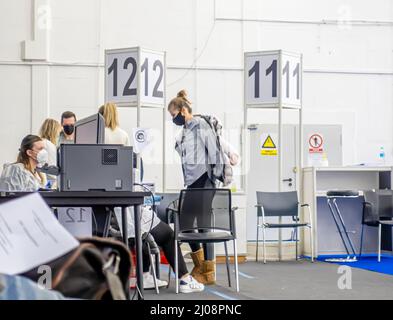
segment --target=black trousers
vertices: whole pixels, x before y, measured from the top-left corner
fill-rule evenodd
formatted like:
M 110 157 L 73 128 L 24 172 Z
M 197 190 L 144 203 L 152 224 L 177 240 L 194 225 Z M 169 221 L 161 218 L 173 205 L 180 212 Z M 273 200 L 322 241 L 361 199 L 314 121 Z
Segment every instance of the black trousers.
M 200 188 L 212 189 L 216 187 L 215 186 L 208 176 L 207 172 L 206 172 L 199 178 L 193 183 L 187 187 L 187 189 Z M 214 244 L 203 244 L 204 256 L 205 260 L 214 260 Z M 197 251 L 201 248 L 201 244 L 199 243 L 189 243 L 192 252 L 196 252 Z
M 165 255 L 165 256 L 173 270 L 175 270 L 175 266 L 174 237 L 174 233 L 170 226 L 164 222 L 160 222 L 156 227 L 152 229 L 150 233 L 153 237 L 158 246 L 161 247 Z M 188 273 L 187 267 L 183 257 L 179 245 L 178 250 L 178 272 L 179 278 L 183 277 L 184 275 Z M 143 257 L 143 272 L 148 272 L 150 267 L 149 250 L 145 240 L 142 247 Z M 134 247 L 135 243 L 135 239 L 130 237 L 129 241 L 129 245 Z

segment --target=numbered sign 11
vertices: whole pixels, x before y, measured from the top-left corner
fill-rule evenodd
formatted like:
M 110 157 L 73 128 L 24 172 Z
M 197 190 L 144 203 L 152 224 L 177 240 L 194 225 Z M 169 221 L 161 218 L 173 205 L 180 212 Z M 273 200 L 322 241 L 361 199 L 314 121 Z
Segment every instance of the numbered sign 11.
M 105 50 L 105 100 L 116 103 L 120 106 L 135 106 L 139 104 L 142 106 L 164 106 L 165 100 L 165 88 L 166 74 L 165 53 L 161 52 L 143 49 L 139 47 L 134 48 Z
M 276 107 L 297 108 L 301 108 L 302 76 L 302 55 L 300 54 L 286 52 L 281 50 L 275 51 L 253 52 L 245 53 L 244 63 L 245 93 L 245 102 L 248 107 Z

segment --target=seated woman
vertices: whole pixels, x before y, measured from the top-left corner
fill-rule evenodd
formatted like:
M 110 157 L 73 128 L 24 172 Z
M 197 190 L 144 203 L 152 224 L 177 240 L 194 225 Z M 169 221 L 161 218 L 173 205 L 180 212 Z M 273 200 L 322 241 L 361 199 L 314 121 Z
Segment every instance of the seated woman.
M 0 190 L 5 191 L 36 191 L 46 185 L 45 176 L 37 171 L 37 167 L 42 166 L 48 162 L 48 155 L 44 143 L 40 137 L 33 135 L 28 135 L 22 140 L 17 159 L 15 163 L 5 164 L 0 178 Z
M 153 210 L 149 207 L 144 207 L 141 211 L 141 231 L 144 238 L 149 231 L 158 246 L 162 249 L 165 256 L 173 270 L 175 269 L 174 230 L 166 223 L 161 221 Z M 180 292 L 183 293 L 200 292 L 204 290 L 204 285 L 192 277 L 188 271 L 188 270 L 179 245 L 178 250 L 178 266 L 179 288 Z M 143 253 L 143 267 L 144 289 L 149 289 L 154 288 L 154 281 L 152 276 L 149 271 L 150 267 L 149 251 L 145 240 L 142 247 Z M 132 247 L 135 245 L 134 220 L 134 215 L 128 211 L 128 224 L 129 246 Z M 121 222 L 121 212 L 119 208 L 115 208 L 116 221 Z M 159 287 L 167 285 L 167 282 L 157 279 L 157 283 Z M 114 228 L 119 229 L 120 222 L 116 227 Z

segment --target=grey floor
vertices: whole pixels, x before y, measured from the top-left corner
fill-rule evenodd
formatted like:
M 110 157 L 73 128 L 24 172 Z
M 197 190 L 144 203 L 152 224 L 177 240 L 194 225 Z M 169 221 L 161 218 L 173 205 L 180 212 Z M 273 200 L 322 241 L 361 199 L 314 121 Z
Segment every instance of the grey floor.
M 340 290 L 337 282 L 342 275 L 338 273 L 338 265 L 329 263 L 319 262 L 311 263 L 306 260 L 302 261 L 274 262 L 269 262 L 265 265 L 261 263 L 249 262 L 239 265 L 240 277 L 240 294 L 236 293 L 234 289 L 228 288 L 225 265 L 217 265 L 217 285 L 209 286 L 203 293 L 191 294 L 175 294 L 173 277 L 170 288 L 163 288 L 157 296 L 154 291 L 145 290 L 145 300 L 165 300 L 169 299 L 184 300 L 232 300 L 255 299 L 267 300 L 272 299 L 324 299 L 393 299 L 393 277 L 391 276 L 354 268 L 351 268 L 352 278 L 352 289 Z M 160 274 L 162 279 L 167 280 L 167 270 L 164 266 Z

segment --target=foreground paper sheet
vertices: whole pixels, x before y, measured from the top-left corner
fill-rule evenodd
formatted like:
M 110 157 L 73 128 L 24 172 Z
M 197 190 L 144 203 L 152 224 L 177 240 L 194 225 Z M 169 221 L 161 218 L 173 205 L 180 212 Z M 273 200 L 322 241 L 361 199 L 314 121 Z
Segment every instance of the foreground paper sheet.
M 79 243 L 57 220 L 54 215 L 39 194 L 35 193 L 16 200 L 13 200 L 0 206 L 0 273 L 12 275 L 22 273 L 44 264 L 65 254 L 76 248 Z

